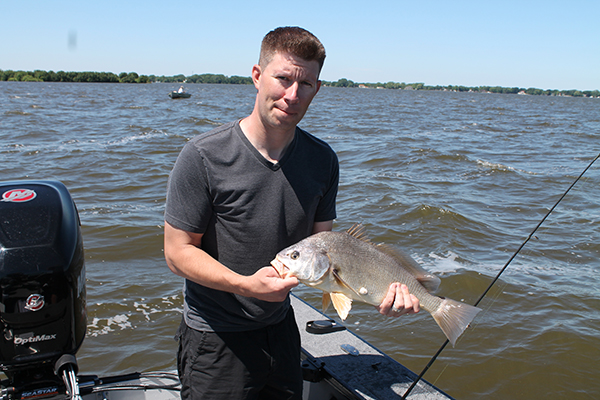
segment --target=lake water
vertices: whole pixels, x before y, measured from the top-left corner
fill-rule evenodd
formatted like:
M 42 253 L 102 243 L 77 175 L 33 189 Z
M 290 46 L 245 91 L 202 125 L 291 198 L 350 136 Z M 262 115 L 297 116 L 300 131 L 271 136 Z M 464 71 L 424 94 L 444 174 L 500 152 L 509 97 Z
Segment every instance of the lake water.
M 345 230 L 356 222 L 365 224 L 373 241 L 398 245 L 443 280 L 439 294 L 473 304 L 554 203 L 600 151 L 600 99 L 439 92 L 322 88 L 300 126 L 328 142 L 339 155 L 341 171 L 336 230 Z M 218 85 L 187 85 L 191 99 L 171 100 L 166 95 L 178 85 L 160 84 L 139 85 L 0 82 L 0 180 L 33 179 L 56 179 L 68 186 L 80 212 L 85 245 L 88 301 L 88 334 L 78 355 L 81 373 L 102 375 L 175 368 L 176 343 L 173 339 L 182 308 L 182 280 L 169 271 L 163 259 L 163 214 L 167 177 L 180 150 L 189 139 L 221 124 L 250 114 L 256 93 L 252 86 Z M 596 163 L 562 201 L 480 304 L 482 311 L 454 347 L 447 347 L 424 378 L 458 399 L 600 398 L 600 317 L 600 162 Z M 355 304 L 345 325 L 418 374 L 446 339 L 427 312 L 392 320 L 379 315 L 370 306 Z M 294 292 L 319 308 L 320 292 L 300 286 Z

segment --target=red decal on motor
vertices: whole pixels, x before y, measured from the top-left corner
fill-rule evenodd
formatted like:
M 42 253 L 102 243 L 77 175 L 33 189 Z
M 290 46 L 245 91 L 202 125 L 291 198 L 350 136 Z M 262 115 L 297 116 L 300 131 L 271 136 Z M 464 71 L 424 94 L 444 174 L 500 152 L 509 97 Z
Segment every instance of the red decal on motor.
M 26 301 L 25 308 L 31 311 L 37 311 L 44 307 L 45 304 L 44 297 L 38 294 L 31 294 Z
M 26 202 L 34 199 L 37 195 L 35 191 L 30 189 L 13 189 L 3 193 L 1 201 L 8 202 Z

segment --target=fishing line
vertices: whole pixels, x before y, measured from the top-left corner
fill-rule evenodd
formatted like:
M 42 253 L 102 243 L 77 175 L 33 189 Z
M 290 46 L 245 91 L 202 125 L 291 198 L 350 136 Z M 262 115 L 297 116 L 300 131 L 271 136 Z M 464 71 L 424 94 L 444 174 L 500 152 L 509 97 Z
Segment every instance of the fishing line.
M 600 152 L 587 166 L 550 209 L 529 235 L 515 252 L 506 263 L 479 298 L 474 304 L 474 306 L 478 306 L 479 304 L 488 293 L 511 263 L 530 240 L 545 221 L 571 190 L 579 181 L 584 175 L 600 157 Z M 406 399 L 407 397 L 429 369 L 449 343 L 448 338 L 445 341 L 411 385 L 402 397 L 402 399 Z

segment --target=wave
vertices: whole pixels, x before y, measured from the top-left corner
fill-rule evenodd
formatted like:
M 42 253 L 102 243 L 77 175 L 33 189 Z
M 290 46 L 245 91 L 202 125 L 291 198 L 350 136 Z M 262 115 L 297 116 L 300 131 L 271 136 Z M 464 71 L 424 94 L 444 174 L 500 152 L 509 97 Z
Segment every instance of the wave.
M 538 175 L 538 173 L 517 168 L 513 167 L 503 164 L 490 162 L 479 159 L 477 159 L 476 162 L 479 165 L 487 169 L 495 171 L 508 172 L 518 172 L 530 175 Z
M 181 120 L 182 125 L 183 124 L 192 124 L 198 126 L 219 126 L 223 123 L 220 121 L 215 121 L 208 118 L 206 118 L 188 117 L 190 118 L 185 118 Z
M 152 138 L 169 136 L 167 132 L 159 129 L 145 128 L 141 127 L 129 126 L 133 130 L 139 129 L 140 133 L 132 135 L 125 136 L 121 138 L 106 142 L 106 145 L 121 145 L 128 144 L 132 142 L 136 142 L 142 140 L 152 139 Z
M 4 115 L 9 116 L 31 116 L 35 114 L 33 114 L 28 112 L 17 110 L 10 110 L 4 112 Z
M 92 322 L 88 324 L 88 329 L 87 336 L 94 337 L 107 334 L 115 331 L 117 327 L 121 330 L 130 329 L 134 328 L 129 320 L 129 315 L 121 314 L 115 316 L 99 319 L 101 318 L 93 318 Z
M 114 332 L 134 329 L 138 328 L 140 324 L 146 324 L 142 321 L 150 322 L 155 321 L 166 314 L 170 320 L 173 315 L 175 320 L 183 311 L 182 297 L 174 295 L 155 300 L 151 302 L 143 298 L 138 301 L 133 300 L 125 303 L 113 304 L 107 303 L 88 305 L 88 313 L 92 318 L 87 327 L 87 334 L 90 338 L 109 334 Z M 124 306 L 127 311 L 123 313 L 113 315 L 104 315 L 111 312 L 110 310 L 122 309 Z

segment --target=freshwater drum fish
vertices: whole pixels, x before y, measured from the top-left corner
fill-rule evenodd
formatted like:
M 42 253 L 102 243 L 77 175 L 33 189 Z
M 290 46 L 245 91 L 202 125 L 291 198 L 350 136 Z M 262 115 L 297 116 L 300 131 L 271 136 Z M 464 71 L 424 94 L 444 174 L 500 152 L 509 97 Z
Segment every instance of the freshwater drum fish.
M 375 244 L 369 240 L 363 226 L 356 224 L 346 232 L 334 232 L 328 231 L 315 234 L 279 252 L 271 263 L 281 276 L 295 276 L 306 285 L 323 291 L 323 311 L 332 303 L 343 321 L 348 316 L 353 300 L 377 306 L 381 304 L 391 283 L 398 282 L 406 285 L 411 293 L 417 297 L 421 307 L 430 313 L 453 346 L 458 338 L 481 309 L 461 302 L 432 295 L 440 286 L 440 279 L 424 270 L 420 265 L 409 256 L 398 249 L 382 244 Z

